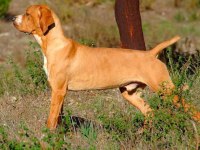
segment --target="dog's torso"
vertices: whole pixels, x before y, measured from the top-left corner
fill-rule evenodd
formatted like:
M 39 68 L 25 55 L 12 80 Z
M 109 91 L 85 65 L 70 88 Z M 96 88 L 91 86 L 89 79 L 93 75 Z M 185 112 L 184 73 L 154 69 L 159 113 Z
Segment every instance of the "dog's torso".
M 149 52 L 141 51 L 134 51 L 126 49 L 106 48 L 93 48 L 81 45 L 69 39 L 65 39 L 65 46 L 58 48 L 54 48 L 54 53 L 49 49 L 46 55 L 47 56 L 48 64 L 47 68 L 49 76 L 49 79 L 51 79 L 52 73 L 55 77 L 57 72 L 59 75 L 61 72 L 66 75 L 68 87 L 67 86 L 68 90 L 78 90 L 97 89 L 114 88 L 122 86 L 128 84 L 132 82 L 144 81 L 146 79 L 142 76 L 147 74 L 150 70 L 154 69 L 155 65 L 159 60 L 152 56 L 147 54 Z M 52 52 L 49 55 L 48 52 Z

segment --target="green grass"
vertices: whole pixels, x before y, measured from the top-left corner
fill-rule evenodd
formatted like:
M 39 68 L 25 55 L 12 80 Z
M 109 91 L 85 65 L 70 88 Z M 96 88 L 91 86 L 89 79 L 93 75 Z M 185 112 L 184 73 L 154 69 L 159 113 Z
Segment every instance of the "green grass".
M 148 118 L 146 128 L 140 133 L 141 130 L 144 124 L 144 116 L 128 103 L 118 98 L 118 100 L 112 95 L 117 93 L 109 89 L 108 91 L 102 91 L 82 94 L 87 96 L 80 98 L 83 100 L 78 104 L 74 104 L 73 107 L 66 105 L 64 110 L 65 114 L 63 121 L 66 126 L 60 125 L 56 131 L 52 132 L 45 128 L 38 131 L 44 136 L 38 137 L 35 132 L 30 129 L 28 123 L 22 123 L 14 135 L 8 131 L 10 131 L 8 126 L 1 124 L 0 129 L 0 149 L 41 149 L 42 145 L 49 149 L 94 149 L 117 149 L 126 148 L 147 149 L 151 148 L 156 149 L 181 149 L 185 148 L 190 149 L 195 149 L 197 140 L 196 136 L 200 134 L 200 125 L 192 121 L 190 114 L 185 112 L 182 107 L 178 108 L 174 107 L 172 103 L 173 94 L 163 100 L 159 95 L 150 93 L 146 90 L 143 94 L 148 101 L 150 105 L 154 110 L 154 118 Z M 25 70 L 21 68 L 14 62 L 10 61 L 8 71 L 3 73 L 3 77 L 1 73 L 1 83 L 7 87 L 1 86 L 0 91 L 3 96 L 5 92 L 12 92 L 12 95 L 30 95 L 40 93 L 47 88 L 45 75 L 41 71 L 42 66 L 39 52 L 34 50 L 38 49 L 37 45 L 31 43 L 31 49 L 27 51 L 27 61 Z M 178 66 L 171 58 L 172 53 L 168 52 L 169 61 L 168 66 L 173 80 L 177 87 L 175 93 L 186 98 L 187 102 L 194 103 L 198 100 L 192 97 L 198 97 L 198 91 L 194 93 L 193 89 L 198 88 L 200 79 L 199 66 L 196 69 L 195 74 L 190 74 L 186 68 Z M 75 128 L 74 124 L 70 122 L 69 118 L 71 114 L 78 112 L 86 112 L 86 114 L 92 114 L 84 117 L 92 121 L 88 124 L 83 124 L 79 127 Z M 186 83 L 191 87 L 186 91 L 181 91 L 180 87 Z M 80 95 L 75 92 L 78 96 Z
M 0 18 L 4 17 L 8 10 L 10 2 L 12 1 L 10 0 L 1 0 L 0 3 Z
M 46 76 L 43 70 L 42 69 L 43 64 L 42 63 L 42 57 L 41 52 L 37 44 L 32 42 L 30 43 L 31 49 L 26 50 L 26 69 L 24 70 L 20 65 L 15 62 L 14 62 L 12 58 L 7 59 L 7 65 L 4 65 L 0 66 L 1 73 L 0 80 L 0 94 L 2 95 L 6 93 L 6 92 L 12 94 L 19 93 L 20 95 L 33 94 L 37 94 L 38 91 L 43 91 L 48 88 L 47 87 L 47 81 Z

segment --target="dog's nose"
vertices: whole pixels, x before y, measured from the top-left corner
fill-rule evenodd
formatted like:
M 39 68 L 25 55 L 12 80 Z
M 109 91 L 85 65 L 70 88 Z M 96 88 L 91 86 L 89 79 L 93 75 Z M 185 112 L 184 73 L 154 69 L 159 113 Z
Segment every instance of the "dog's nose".
M 16 16 L 15 15 L 12 19 L 12 21 L 15 21 L 16 20 Z

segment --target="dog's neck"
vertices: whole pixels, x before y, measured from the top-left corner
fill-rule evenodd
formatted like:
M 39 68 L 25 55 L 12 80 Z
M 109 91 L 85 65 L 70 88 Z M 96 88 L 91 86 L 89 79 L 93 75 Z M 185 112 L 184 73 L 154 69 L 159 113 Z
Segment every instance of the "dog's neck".
M 42 49 L 43 55 L 44 53 L 45 57 L 48 49 L 47 44 L 48 46 L 53 45 L 56 40 L 61 40 L 65 39 L 64 33 L 59 19 L 58 18 L 55 13 L 52 12 L 52 14 L 55 24 L 50 28 L 49 28 L 48 32 L 41 36 L 37 34 L 33 34 L 36 40 L 41 47 Z

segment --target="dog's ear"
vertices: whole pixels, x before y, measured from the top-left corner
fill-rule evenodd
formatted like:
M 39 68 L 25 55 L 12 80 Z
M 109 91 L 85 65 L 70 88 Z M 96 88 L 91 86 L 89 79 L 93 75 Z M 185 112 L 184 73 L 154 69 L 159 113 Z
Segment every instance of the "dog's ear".
M 40 20 L 39 21 L 40 27 L 44 35 L 48 30 L 50 25 L 51 26 L 53 23 L 54 25 L 54 19 L 53 19 L 51 11 L 47 8 L 45 7 L 41 7 L 40 10 Z

